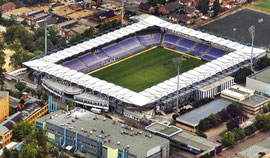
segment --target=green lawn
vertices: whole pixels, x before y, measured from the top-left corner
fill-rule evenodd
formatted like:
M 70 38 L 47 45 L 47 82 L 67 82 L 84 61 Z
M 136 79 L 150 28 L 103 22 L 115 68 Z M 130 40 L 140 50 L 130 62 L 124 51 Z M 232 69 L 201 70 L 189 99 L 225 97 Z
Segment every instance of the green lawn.
M 171 60 L 173 58 L 181 56 L 180 54 L 167 50 L 161 47 L 156 48 L 142 54 L 107 68 L 99 71 L 92 74 L 91 75 L 98 78 L 115 84 L 129 89 L 133 91 L 138 92 L 142 91 L 159 83 L 177 75 L 177 70 L 173 64 Z M 185 72 L 206 62 L 205 61 L 201 61 L 193 58 L 189 58 L 182 63 L 181 69 L 181 73 Z
M 256 5 L 264 9 L 268 10 L 269 13 L 270 9 L 270 0 L 259 0 Z

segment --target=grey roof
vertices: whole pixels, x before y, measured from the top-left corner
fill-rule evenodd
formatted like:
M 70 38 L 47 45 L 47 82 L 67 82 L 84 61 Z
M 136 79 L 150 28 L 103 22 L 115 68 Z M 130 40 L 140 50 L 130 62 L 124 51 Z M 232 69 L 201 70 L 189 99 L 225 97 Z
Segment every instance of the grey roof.
M 270 153 L 270 137 L 268 137 L 268 138 L 254 145 L 253 145 L 246 149 L 238 153 L 238 154 L 249 157 L 250 158 L 258 158 L 258 153 L 261 152 L 265 152 L 266 154 Z
M 210 151 L 221 145 L 220 143 L 214 142 L 202 137 L 196 135 L 192 133 L 185 131 L 183 131 L 170 138 L 171 141 L 177 141 L 182 143 L 196 148 L 201 150 L 202 151 Z
M 157 134 L 157 133 L 162 135 L 166 137 L 170 137 L 182 131 L 183 130 L 179 128 L 174 126 L 169 126 L 156 122 L 144 128 L 147 130 L 156 134 Z
M 261 71 L 257 72 L 258 73 L 253 74 L 250 76 L 248 77 L 264 82 L 270 84 L 270 74 L 269 76 L 270 72 L 270 66 L 266 68 Z
M 151 134 L 148 132 L 142 131 L 142 134 L 138 134 L 140 130 L 130 127 L 126 126 L 122 127 L 122 124 L 118 122 L 113 123 L 114 121 L 110 119 L 104 120 L 104 117 L 82 109 L 78 110 L 78 107 L 75 112 L 75 110 L 70 111 L 70 117 L 67 117 L 68 113 L 63 113 L 63 110 L 59 110 L 43 117 L 37 120 L 42 122 L 46 121 L 48 123 L 63 127 L 68 124 L 67 130 L 75 132 L 77 130 L 78 134 L 83 135 L 95 140 L 99 139 L 96 135 L 101 135 L 104 139 L 104 145 L 112 148 L 121 150 L 128 145 L 130 146 L 129 151 L 132 155 L 135 155 L 139 157 L 146 157 L 145 153 L 146 154 L 149 150 L 164 144 L 169 143 L 169 140 L 158 136 L 154 135 L 150 138 L 145 136 Z M 129 134 L 122 134 L 121 131 L 127 132 Z M 94 134 L 89 134 L 91 130 Z M 104 132 L 104 134 L 101 134 L 102 129 Z M 120 143 L 120 145 L 117 145 L 118 140 Z M 75 119 L 75 122 L 71 121 Z M 51 116 L 56 116 L 52 118 Z M 110 143 L 107 141 L 110 140 Z M 68 128 L 71 126 L 72 128 Z M 133 134 L 131 137 L 131 133 Z M 77 119 L 74 118 L 77 117 Z
M 9 93 L 9 92 L 4 91 L 0 91 L 0 100 L 7 96 Z
M 239 103 L 241 103 L 245 105 L 251 106 L 252 107 L 256 107 L 270 100 L 270 98 L 260 95 L 255 94 L 251 96 L 250 96 Z
M 198 125 L 199 121 L 207 117 L 211 114 L 213 113 L 214 114 L 220 111 L 225 108 L 233 102 L 230 101 L 222 98 L 210 102 L 205 105 L 204 105 L 185 114 L 178 117 L 177 118 L 176 120 L 182 122 L 187 123 L 191 125 L 196 126 Z

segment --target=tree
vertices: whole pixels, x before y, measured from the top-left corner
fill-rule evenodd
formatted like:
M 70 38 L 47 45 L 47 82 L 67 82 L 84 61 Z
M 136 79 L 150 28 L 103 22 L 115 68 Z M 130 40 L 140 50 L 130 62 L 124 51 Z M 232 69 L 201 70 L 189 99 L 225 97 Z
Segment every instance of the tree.
M 36 148 L 34 143 L 23 143 L 21 149 L 19 156 L 19 158 L 36 158 L 36 156 L 38 152 Z
M 219 0 L 215 0 L 213 6 L 214 13 L 214 17 L 217 16 L 220 11 L 220 7 L 221 9 L 220 5 Z
M 246 81 L 246 77 L 252 74 L 252 72 L 249 68 L 245 67 L 244 68 L 240 68 L 235 74 L 236 74 L 235 77 L 235 82 L 238 83 L 245 83 Z
M 73 107 L 73 103 L 72 100 L 68 100 L 67 104 L 69 109 Z
M 236 142 L 235 143 L 235 138 L 234 134 L 230 131 L 226 132 L 221 138 L 221 141 L 224 146 L 227 147 L 235 144 Z
M 45 49 L 45 37 L 40 37 L 34 42 L 33 46 L 34 44 L 34 50 L 37 51 L 44 51 Z M 50 39 L 47 39 L 47 50 L 49 51 L 53 49 L 53 44 Z
M 0 85 L 4 85 L 5 75 L 4 74 L 6 71 L 6 69 L 2 66 L 5 65 L 6 61 L 5 63 L 5 54 L 1 49 L 0 51 L 0 66 L 1 64 L 0 69 Z
M 269 66 L 270 66 L 270 57 L 269 59 L 267 55 L 259 59 L 256 65 L 258 66 L 255 66 L 259 69 L 263 69 Z
M 263 107 L 263 112 L 265 113 L 269 112 L 269 106 L 267 105 Z
M 253 134 L 257 131 L 257 128 L 253 125 L 255 124 L 253 124 L 249 126 L 244 129 L 245 131 L 245 135 L 248 136 L 252 135 Z
M 218 113 L 220 118 L 222 122 L 224 122 L 231 119 L 231 117 L 229 113 L 228 113 L 226 109 L 224 109 Z
M 34 131 L 34 125 L 30 123 L 26 120 L 24 120 L 20 122 L 13 127 L 13 136 L 15 139 L 22 140 L 27 136 L 33 133 Z
M 22 67 L 22 63 L 27 61 L 34 57 L 34 54 L 30 54 L 27 50 L 25 50 L 22 48 L 18 50 L 10 57 L 10 65 L 11 65 L 15 68 L 17 68 Z
M 90 37 L 92 37 L 94 33 L 94 29 L 95 28 L 92 27 L 88 28 L 88 29 L 84 31 L 83 35 L 85 38 Z
M 31 49 L 31 44 L 33 41 L 33 35 L 21 25 L 19 24 L 17 25 L 13 25 L 7 28 L 6 32 L 3 34 L 5 38 L 4 38 L 7 44 L 13 43 L 12 42 L 16 39 L 18 39 L 21 43 L 24 49 L 32 50 Z
M 239 123 L 237 119 L 233 119 L 229 121 L 226 123 L 227 130 L 228 129 L 230 131 L 231 131 L 236 128 L 239 128 Z
M 208 116 L 208 118 L 209 122 L 213 125 L 211 126 L 215 126 L 220 125 L 221 121 L 220 117 L 218 117 L 220 116 L 216 114 L 212 114 Z
M 200 0 L 197 8 L 199 10 L 204 14 L 207 14 L 209 9 L 209 5 L 210 1 L 208 0 Z
M 43 91 L 41 90 L 37 90 L 37 95 L 39 100 L 43 94 Z
M 19 90 L 21 93 L 26 87 L 26 85 L 24 83 L 20 82 L 18 82 L 17 84 L 16 82 L 15 88 Z
M 270 115 L 262 114 L 258 115 L 255 117 L 256 122 L 255 120 L 254 126 L 255 125 L 257 129 L 263 129 L 263 128 L 268 130 L 269 128 L 270 130 Z
M 202 120 L 200 120 L 198 127 L 199 130 L 204 131 L 205 131 L 211 128 L 212 126 L 210 122 L 209 122 L 207 118 L 206 118 Z
M 229 105 L 226 109 L 230 114 L 232 118 L 234 118 L 241 115 L 243 111 L 243 106 L 239 103 L 233 103 Z
M 20 40 L 16 38 L 12 43 L 10 43 L 8 47 L 9 47 L 9 49 L 16 51 L 17 51 L 22 48 L 22 45 L 20 41 L 18 41 Z
M 245 138 L 246 134 L 245 136 L 245 132 L 244 129 L 240 128 L 234 128 L 233 131 L 232 131 L 235 137 L 235 140 L 236 142 Z
M 197 135 L 202 137 L 207 138 L 207 136 L 204 132 L 200 131 L 196 133 L 198 134 Z
M 43 100 L 46 101 L 48 100 L 48 94 L 46 93 L 44 93 L 42 97 Z
M 11 151 L 7 148 L 5 147 L 3 150 L 3 154 L 5 158 L 7 158 L 11 157 Z
M 261 158 L 267 154 L 264 152 L 260 152 L 258 153 L 259 157 L 260 158 Z
M 71 44 L 79 41 L 83 39 L 83 36 L 79 35 L 81 34 L 78 34 L 74 35 L 74 36 L 70 38 L 69 43 Z

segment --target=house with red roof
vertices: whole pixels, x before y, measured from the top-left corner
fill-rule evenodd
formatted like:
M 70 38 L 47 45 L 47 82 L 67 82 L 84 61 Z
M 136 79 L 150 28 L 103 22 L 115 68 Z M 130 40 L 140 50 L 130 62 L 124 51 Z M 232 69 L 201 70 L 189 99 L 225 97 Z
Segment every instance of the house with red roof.
M 6 3 L 1 6 L 1 9 L 2 13 L 5 13 L 16 9 L 16 5 L 14 3 L 10 2 Z
M 173 11 L 181 6 L 182 5 L 178 2 L 180 1 L 176 1 L 168 3 L 164 6 L 161 6 L 159 9 L 159 13 L 163 14 L 167 14 L 172 11 Z

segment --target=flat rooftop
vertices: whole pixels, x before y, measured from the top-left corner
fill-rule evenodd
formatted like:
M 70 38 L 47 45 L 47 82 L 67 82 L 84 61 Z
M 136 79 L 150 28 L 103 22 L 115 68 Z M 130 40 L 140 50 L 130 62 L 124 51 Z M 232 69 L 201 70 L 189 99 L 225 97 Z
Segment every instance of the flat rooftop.
M 228 100 L 222 98 L 210 102 L 196 109 L 192 110 L 192 111 L 180 116 L 176 118 L 177 121 L 185 123 L 193 126 L 197 126 L 199 123 L 199 121 L 207 117 L 211 114 L 213 113 L 214 114 L 226 108 L 227 108 L 228 105 L 232 104 L 232 102 Z
M 270 67 L 268 67 L 248 77 L 251 78 L 261 81 L 262 82 L 264 82 L 270 84 L 270 74 L 269 76 L 270 72 Z
M 192 133 L 185 131 L 183 131 L 170 138 L 171 141 L 183 142 L 185 144 L 201 150 L 204 151 L 212 150 L 221 145 L 220 143 L 214 142 L 202 137 L 196 135 Z
M 216 87 L 221 84 L 229 81 L 234 79 L 234 78 L 230 76 L 226 76 L 228 77 L 223 78 L 212 83 L 208 85 L 202 87 L 200 90 L 204 90 L 205 91 L 213 88 Z
M 77 108 L 68 112 L 62 110 L 56 111 L 37 120 L 41 122 L 45 122 L 53 124 L 57 126 L 62 126 L 63 129 L 66 125 L 68 130 L 73 131 L 73 132 L 77 131 L 81 135 L 88 137 L 95 140 L 102 138 L 104 141 L 104 145 L 112 148 L 121 150 L 129 145 L 130 146 L 128 150 L 132 155 L 136 155 L 138 157 L 146 157 L 146 153 L 151 149 L 155 148 L 161 145 L 169 142 L 169 140 L 155 135 L 152 135 L 148 132 L 139 130 L 132 127 L 127 126 L 120 123 L 104 117 L 82 109 Z M 118 140 L 120 143 L 120 145 L 117 145 Z
M 158 133 L 164 136 L 169 137 L 170 137 L 182 131 L 183 130 L 179 128 L 174 126 L 169 126 L 159 123 L 156 122 L 144 128 L 147 130 L 154 133 Z
M 253 107 L 255 107 L 262 104 L 263 103 L 267 101 L 270 101 L 270 98 L 263 96 L 255 94 L 251 96 L 250 96 L 242 101 L 240 103 Z

